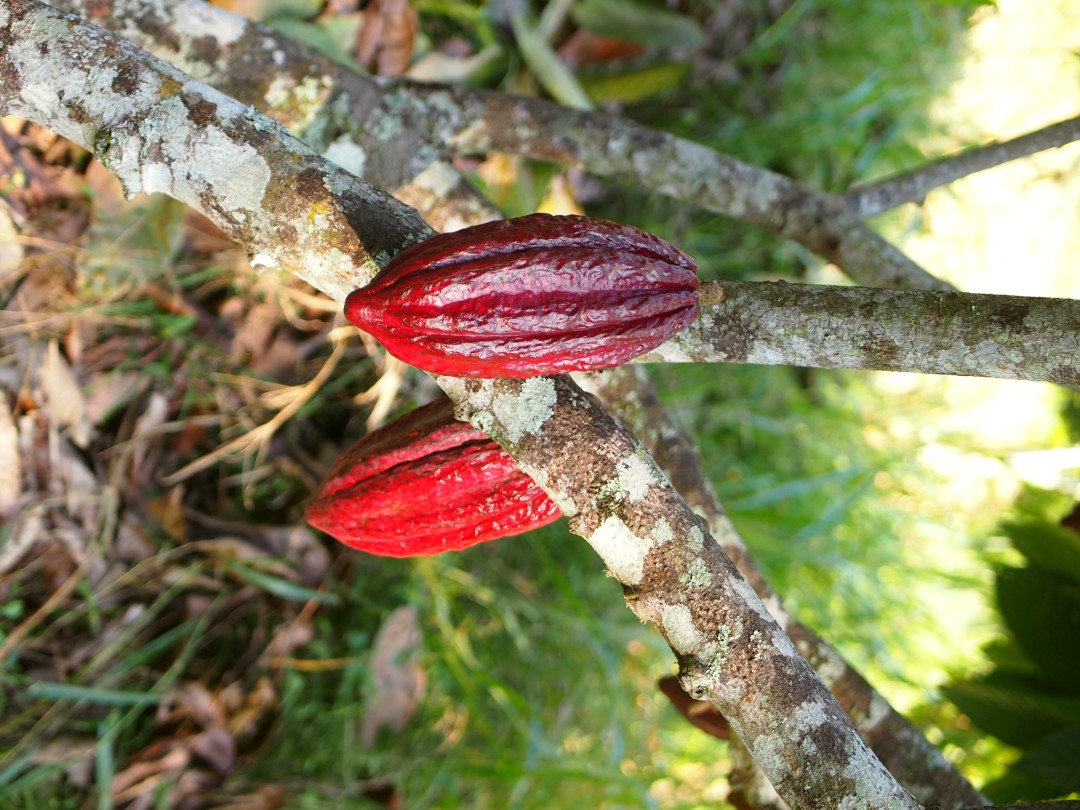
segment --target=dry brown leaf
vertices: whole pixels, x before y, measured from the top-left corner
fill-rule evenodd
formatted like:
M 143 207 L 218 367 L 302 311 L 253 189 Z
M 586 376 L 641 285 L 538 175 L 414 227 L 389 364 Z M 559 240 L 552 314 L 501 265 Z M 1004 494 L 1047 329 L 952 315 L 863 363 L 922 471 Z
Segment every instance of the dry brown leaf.
M 146 502 L 146 511 L 157 520 L 172 540 L 182 545 L 187 543 L 189 539 L 188 526 L 183 510 L 184 485 L 180 484 L 170 490 L 167 495 Z
M 38 496 L 44 491 L 51 476 L 50 471 L 48 443 L 48 434 L 43 415 L 36 409 L 32 412 L 22 414 L 17 420 L 19 449 L 26 489 L 33 495 Z M 15 410 L 20 406 L 16 403 Z
M 84 776 L 89 777 L 92 773 L 87 769 L 80 768 L 80 765 L 90 765 L 93 761 L 98 741 L 92 738 L 65 735 L 52 738 L 33 753 L 32 758 L 35 763 L 43 764 L 62 765 L 69 771 L 69 775 L 73 772 L 80 781 L 75 781 L 80 787 L 87 787 L 90 780 L 82 781 Z
M 103 503 L 102 492 L 102 483 L 84 461 L 82 456 L 75 451 L 67 441 L 59 438 L 49 444 L 53 451 L 50 455 L 53 478 L 48 483 L 49 489 L 54 493 L 62 496 L 68 515 L 79 519 L 84 528 L 90 532 L 96 532 L 100 527 L 101 507 Z
M 278 628 L 272 640 L 267 646 L 264 654 L 268 658 L 286 658 L 295 650 L 308 644 L 314 637 L 314 629 L 310 621 L 304 620 L 298 618 Z
M 11 408 L 6 395 L 0 397 L 0 518 L 8 518 L 15 510 L 20 500 L 22 472 L 18 431 L 15 425 Z
M 385 727 L 399 734 L 416 711 L 426 686 L 426 674 L 419 664 L 422 638 L 416 608 L 411 605 L 403 605 L 392 612 L 383 623 L 373 642 L 371 669 L 372 693 L 366 701 L 360 732 L 360 742 L 366 747 L 374 747 L 379 731 Z
M 418 25 L 418 14 L 407 0 L 372 0 L 365 10 L 362 26 L 358 35 L 355 53 L 357 60 L 375 74 L 382 76 L 399 76 L 405 72 L 411 59 Z
M 113 780 L 112 789 L 114 803 L 121 805 L 148 794 L 152 795 L 164 779 L 175 780 L 190 762 L 190 753 L 182 747 L 174 747 L 156 759 L 135 762 L 116 775 Z
M 235 764 L 236 756 L 235 742 L 227 728 L 217 725 L 212 725 L 187 741 L 191 751 L 221 774 L 227 774 Z
M 236 741 L 238 750 L 248 750 L 265 734 L 277 713 L 278 697 L 270 679 L 262 676 L 256 682 L 253 688 L 243 693 L 239 704 L 231 706 L 228 721 L 228 729 Z
M 143 411 L 134 423 L 130 442 L 124 447 L 122 459 L 129 460 L 130 466 L 127 475 L 128 480 L 135 490 L 144 487 L 155 478 L 156 466 L 154 462 L 157 458 L 160 447 L 160 430 L 167 420 L 171 410 L 170 401 L 162 392 L 154 391 L 150 395 Z
M 20 271 L 25 252 L 14 222 L 6 210 L 0 206 L 0 283 L 6 284 L 13 280 L 12 276 Z
M 280 380 L 295 372 L 299 359 L 296 342 L 283 330 L 284 314 L 275 295 L 268 295 L 267 299 L 247 309 L 237 327 L 230 349 L 230 354 L 233 358 L 244 362 L 250 369 L 271 379 Z
M 0 576 L 19 566 L 23 558 L 34 546 L 36 542 L 46 538 L 43 519 L 47 511 L 43 504 L 34 504 L 19 511 L 9 525 L 7 538 L 0 550 Z
M 89 443 L 91 431 L 91 424 L 88 418 L 84 395 L 72 369 L 61 355 L 57 341 L 52 339 L 48 345 L 46 360 L 41 371 L 41 382 L 45 392 L 48 414 L 59 426 L 68 428 L 71 441 L 80 448 L 86 448 Z
M 95 426 L 100 426 L 106 417 L 110 415 L 118 402 L 129 394 L 140 382 L 139 376 L 133 372 L 99 375 L 88 388 L 85 404 L 87 420 Z

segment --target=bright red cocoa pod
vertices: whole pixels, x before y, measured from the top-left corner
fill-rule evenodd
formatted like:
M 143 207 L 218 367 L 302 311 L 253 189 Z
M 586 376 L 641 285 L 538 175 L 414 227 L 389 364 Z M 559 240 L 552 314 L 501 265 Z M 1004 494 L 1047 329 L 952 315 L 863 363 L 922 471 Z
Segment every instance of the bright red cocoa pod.
M 400 252 L 368 285 L 348 295 L 344 313 L 353 324 L 375 336 L 392 355 L 425 371 L 457 377 L 523 377 L 614 367 L 653 349 L 689 325 L 696 315 L 698 282 L 694 261 L 669 243 L 630 226 L 585 217 L 536 214 L 441 234 Z
M 349 546 L 373 554 L 397 557 L 432 554 L 463 549 L 475 544 L 525 532 L 557 520 L 562 513 L 532 479 L 518 469 L 511 457 L 484 433 L 454 418 L 452 404 L 444 399 L 411 412 L 361 439 L 337 459 L 328 475 L 306 507 L 307 522 Z

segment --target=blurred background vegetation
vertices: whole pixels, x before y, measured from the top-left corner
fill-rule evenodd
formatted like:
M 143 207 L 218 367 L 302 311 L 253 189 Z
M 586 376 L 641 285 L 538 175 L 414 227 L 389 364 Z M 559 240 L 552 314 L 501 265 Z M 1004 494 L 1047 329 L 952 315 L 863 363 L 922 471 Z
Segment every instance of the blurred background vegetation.
M 46 134 L 11 124 L 5 136 L 36 155 L 40 169 L 0 175 L 8 199 L 25 207 L 21 259 L 4 276 L 3 435 L 22 462 L 22 535 L 0 526 L 0 756 L 0 806 L 11 807 L 360 807 L 724 807 L 726 747 L 687 725 L 655 687 L 674 664 L 658 635 L 637 623 L 591 550 L 560 523 L 532 534 L 426 560 L 383 560 L 346 551 L 302 526 L 301 505 L 335 454 L 367 429 L 436 395 L 433 383 L 333 321 L 335 308 L 289 277 L 255 274 L 207 225 L 166 199 L 126 201 L 98 166 Z M 1078 785 L 1007 769 L 1047 735 L 1075 730 L 1077 700 L 1054 675 L 1038 674 L 1039 654 L 996 614 L 996 584 L 1035 553 L 1015 546 L 1019 516 L 1056 528 L 1075 496 L 1080 399 L 1045 385 L 772 368 L 661 366 L 652 371 L 667 403 L 699 441 L 707 473 L 740 532 L 793 613 L 831 642 L 972 779 L 1008 799 L 1057 797 Z M 364 70 L 447 80 L 607 108 L 833 192 L 964 145 L 1009 136 L 1076 114 L 1080 16 L 1067 0 L 1032 2 L 791 0 L 486 3 L 450 0 L 355 3 L 317 0 L 240 0 L 229 4 Z M 1073 148 L 963 182 L 878 223 L 930 269 L 971 290 L 1075 296 L 1080 154 Z M 704 278 L 780 278 L 845 283 L 840 274 L 794 244 L 659 196 L 510 156 L 463 164 L 506 214 L 581 210 L 656 231 L 697 257 Z M 997 731 L 983 718 L 1014 706 L 1021 686 L 1055 718 L 1028 735 Z M 364 51 L 359 27 L 375 21 L 414 28 L 396 54 Z M 1060 605 L 1076 605 L 1078 580 L 1064 580 Z

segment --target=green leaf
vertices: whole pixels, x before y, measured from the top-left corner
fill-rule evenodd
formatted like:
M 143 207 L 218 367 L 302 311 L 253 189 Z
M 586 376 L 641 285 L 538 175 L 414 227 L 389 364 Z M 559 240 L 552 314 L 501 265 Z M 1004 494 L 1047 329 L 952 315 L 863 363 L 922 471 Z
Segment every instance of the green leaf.
M 594 102 L 599 103 L 615 101 L 626 103 L 632 103 L 678 87 L 691 69 L 691 64 L 684 62 L 671 62 L 651 66 L 623 71 L 615 74 L 607 73 L 579 74 L 578 78 L 585 91 Z
M 596 34 L 657 47 L 697 47 L 704 41 L 704 34 L 697 22 L 688 16 L 662 8 L 624 0 L 584 0 L 575 4 L 571 12 L 572 19 L 580 26 Z
M 1080 587 L 1069 579 L 1037 567 L 1001 568 L 997 577 L 998 602 L 1003 617 L 1020 647 L 1050 680 L 1067 694 L 1080 695 L 1080 602 Z
M 1022 772 L 1011 770 L 1001 777 L 986 784 L 982 788 L 982 792 L 996 804 L 1010 804 L 1027 800 L 1034 801 L 1045 800 L 1054 795 L 1050 787 Z
M 1022 676 L 1030 676 L 1037 679 L 1039 675 L 1038 667 L 1026 656 L 1013 639 L 998 639 L 986 645 L 982 651 L 987 659 L 994 667 L 998 674 L 1006 674 Z
M 1034 564 L 1048 571 L 1064 575 L 1080 586 L 1080 535 L 1068 529 L 1046 522 L 1034 520 L 1024 520 L 1004 523 L 1003 530 L 1015 547 Z
M 552 96 L 556 100 L 565 105 L 579 109 L 591 109 L 592 104 L 572 72 L 553 50 L 536 28 L 521 14 L 511 13 L 510 20 L 516 41 L 523 59 L 537 79 Z
M 997 803 L 1010 803 L 1022 800 L 1046 800 L 1060 797 L 1080 789 L 1080 728 L 1070 728 L 1058 732 L 1048 737 L 1023 755 L 1003 777 L 984 786 L 984 792 Z
M 1021 772 L 1051 787 L 1053 795 L 1061 795 L 1080 789 L 1080 728 L 1075 727 L 1060 731 L 1048 737 L 1037 746 L 1028 751 L 1012 768 Z
M 314 590 L 292 582 L 286 579 L 251 568 L 231 560 L 226 566 L 229 571 L 248 583 L 269 593 L 284 599 L 301 602 L 312 601 L 322 604 L 336 604 L 337 598 L 334 594 Z
M 56 700 L 77 700 L 104 705 L 121 706 L 144 706 L 157 705 L 161 699 L 159 695 L 137 692 L 110 690 L 67 684 L 43 682 L 36 682 L 27 687 L 27 694 L 32 697 Z
M 1080 726 L 1080 699 L 1054 696 L 1029 679 L 1000 673 L 993 674 L 978 680 L 952 682 L 943 689 L 944 695 L 961 709 L 981 729 L 1016 747 L 1028 749 L 1048 735 L 1071 726 Z

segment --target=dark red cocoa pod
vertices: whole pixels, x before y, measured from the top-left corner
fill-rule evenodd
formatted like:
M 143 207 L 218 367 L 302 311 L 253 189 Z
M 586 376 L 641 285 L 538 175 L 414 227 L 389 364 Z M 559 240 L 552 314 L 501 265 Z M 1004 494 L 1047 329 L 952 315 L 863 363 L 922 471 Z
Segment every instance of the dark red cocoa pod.
M 475 544 L 525 532 L 557 520 L 562 513 L 532 479 L 518 469 L 512 458 L 483 432 L 455 419 L 451 402 L 444 399 L 411 412 L 356 442 L 340 457 L 306 507 L 307 522 L 353 548 L 383 556 L 404 557 L 464 549 Z
M 457 377 L 522 377 L 615 367 L 656 347 L 689 325 L 696 316 L 698 280 L 694 261 L 672 245 L 648 233 L 626 225 L 584 217 L 535 214 L 439 235 L 399 253 L 368 285 L 348 295 L 344 313 L 353 324 L 375 336 L 393 356 L 426 371 Z

